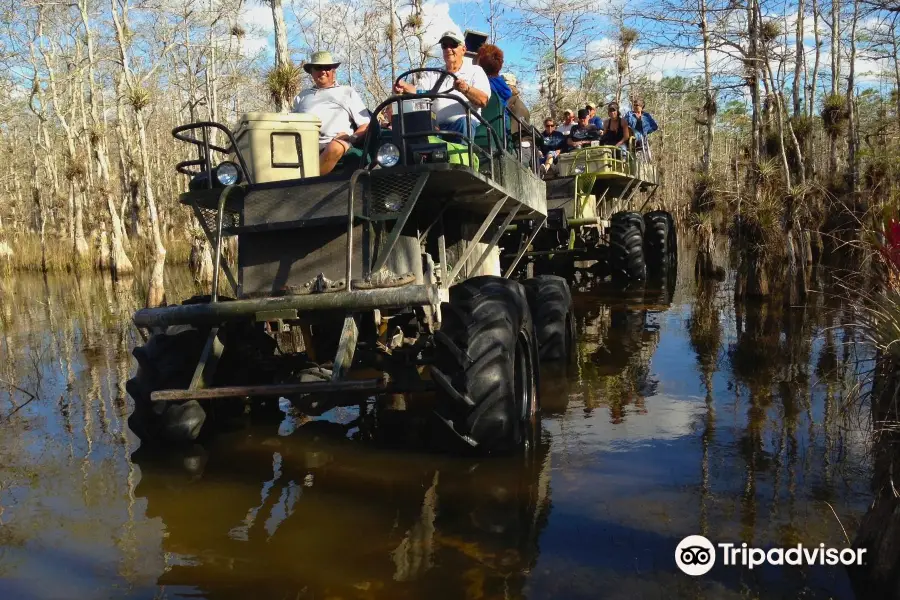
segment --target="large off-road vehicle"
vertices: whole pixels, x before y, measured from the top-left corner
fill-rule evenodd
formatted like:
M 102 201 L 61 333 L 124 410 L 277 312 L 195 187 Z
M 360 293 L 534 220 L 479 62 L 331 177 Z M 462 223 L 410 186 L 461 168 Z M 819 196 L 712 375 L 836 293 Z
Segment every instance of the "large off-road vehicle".
M 548 215 L 547 223 L 533 240 L 524 260 L 505 248 L 516 248 L 521 239 L 533 235 L 533 223 L 528 221 L 511 226 L 501 243 L 504 248 L 503 263 L 516 261 L 519 269 L 537 273 L 553 273 L 571 278 L 577 270 L 602 278 L 609 276 L 618 281 L 633 282 L 670 274 L 676 262 L 677 234 L 672 214 L 662 210 L 643 211 L 652 201 L 659 186 L 656 167 L 632 146 L 628 153 L 619 147 L 594 145 L 560 155 L 557 177 L 546 180 Z
M 192 179 L 179 201 L 192 208 L 215 251 L 212 293 L 174 305 L 137 310 L 133 322 L 148 331 L 150 338 L 133 352 L 140 369 L 126 387 L 136 404 L 128 425 L 143 440 L 194 440 L 213 422 L 254 410 L 276 409 L 282 396 L 310 414 L 341 404 L 357 405 L 371 397 L 419 391 L 405 405 L 426 408 L 449 438 L 485 452 L 522 447 L 539 406 L 536 390 L 540 361 L 571 357 L 574 333 L 569 287 L 563 279 L 551 276 L 516 281 L 517 264 L 547 219 L 546 186 L 537 173 L 533 147 L 506 144 L 484 118 L 459 97 L 438 91 L 452 72 L 420 68 L 400 75 L 399 80 L 423 71 L 439 71 L 439 81 L 425 93 L 391 96 L 375 109 L 364 143 L 327 176 L 318 175 L 318 118 L 304 114 L 249 113 L 235 132 L 216 122 L 198 122 L 175 128 L 172 135 L 196 148 L 197 158 L 178 163 L 177 169 Z M 468 117 L 480 123 L 474 135 L 437 130 L 431 103 L 439 97 L 462 103 Z M 501 271 L 498 241 L 508 226 L 524 221 L 534 224 L 505 271 Z M 223 240 L 237 238 L 236 274 L 223 259 Z M 382 129 L 377 119 L 391 105 L 393 120 Z M 233 289 L 227 296 L 220 292 L 220 271 Z M 531 126 L 519 121 L 520 132 Z

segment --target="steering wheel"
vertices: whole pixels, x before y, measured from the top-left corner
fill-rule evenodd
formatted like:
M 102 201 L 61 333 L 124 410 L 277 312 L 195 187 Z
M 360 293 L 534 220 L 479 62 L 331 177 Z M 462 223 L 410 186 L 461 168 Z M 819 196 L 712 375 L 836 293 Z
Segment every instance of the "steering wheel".
M 433 68 L 417 68 L 404 72 L 398 76 L 394 83 L 395 86 L 403 79 L 409 75 L 422 72 L 435 72 L 440 74 L 440 76 L 432 89 L 427 92 L 430 93 L 437 94 L 448 76 L 456 82 L 458 78 L 455 74 L 443 69 Z

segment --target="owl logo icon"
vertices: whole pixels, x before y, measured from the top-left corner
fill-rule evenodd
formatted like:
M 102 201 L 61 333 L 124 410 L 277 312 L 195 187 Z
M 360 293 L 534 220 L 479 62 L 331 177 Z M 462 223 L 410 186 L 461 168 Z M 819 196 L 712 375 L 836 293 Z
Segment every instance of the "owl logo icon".
M 711 570 L 715 563 L 715 549 L 713 545 L 706 537 L 698 535 L 692 535 L 684 538 L 677 546 L 675 552 L 675 562 L 681 571 L 691 576 L 699 576 L 705 574 Z

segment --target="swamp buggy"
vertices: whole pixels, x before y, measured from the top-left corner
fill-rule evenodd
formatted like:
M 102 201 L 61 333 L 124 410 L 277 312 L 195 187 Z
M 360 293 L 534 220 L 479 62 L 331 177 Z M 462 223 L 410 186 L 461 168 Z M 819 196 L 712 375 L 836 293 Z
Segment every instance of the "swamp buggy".
M 393 95 L 375 109 L 363 146 L 325 177 L 318 173 L 318 118 L 303 114 L 249 113 L 235 132 L 216 122 L 199 122 L 174 128 L 173 136 L 197 149 L 197 158 L 178 163 L 177 170 L 192 179 L 179 201 L 192 209 L 215 251 L 212 293 L 175 305 L 137 310 L 132 322 L 150 333 L 144 345 L 133 350 L 139 370 L 126 386 L 135 404 L 128 426 L 144 443 L 192 441 L 211 429 L 209 425 L 253 411 L 278 411 L 282 396 L 307 414 L 317 415 L 338 405 L 361 405 L 375 395 L 434 416 L 438 431 L 450 432 L 449 439 L 480 452 L 506 451 L 527 446 L 539 407 L 537 386 L 541 361 L 571 359 L 574 341 L 571 292 L 565 279 L 550 275 L 517 281 L 518 263 L 547 222 L 547 188 L 537 173 L 535 150 L 522 144 L 512 149 L 468 103 L 438 90 L 451 73 L 437 69 L 417 69 L 401 74 L 398 80 L 422 71 L 438 71 L 440 80 L 426 93 Z M 474 135 L 437 130 L 431 104 L 438 97 L 461 103 L 468 117 L 481 123 Z M 498 242 L 509 226 L 525 221 L 530 226 L 502 272 Z M 237 238 L 236 274 L 223 259 L 223 240 Z M 390 104 L 394 110 L 391 124 L 381 129 L 377 120 Z M 220 271 L 234 292 L 220 296 Z M 534 129 L 519 120 L 520 131 Z
M 558 175 L 546 181 L 548 216 L 545 226 L 536 234 L 523 260 L 514 252 L 521 240 L 533 234 L 534 222 L 529 220 L 509 226 L 500 243 L 506 250 L 500 259 L 503 266 L 516 263 L 520 273 L 554 273 L 574 282 L 576 270 L 592 280 L 610 278 L 619 283 L 643 282 L 649 278 L 673 283 L 677 258 L 677 232 L 673 216 L 665 210 L 643 211 L 652 201 L 659 187 L 659 180 L 656 168 L 643 152 L 636 152 L 633 144 L 627 153 L 620 147 L 595 145 L 560 155 Z

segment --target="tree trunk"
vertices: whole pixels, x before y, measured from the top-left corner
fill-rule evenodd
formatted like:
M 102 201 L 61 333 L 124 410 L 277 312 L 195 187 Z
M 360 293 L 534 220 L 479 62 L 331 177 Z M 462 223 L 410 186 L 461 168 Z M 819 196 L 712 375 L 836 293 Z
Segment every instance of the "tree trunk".
M 701 170 L 704 175 L 709 175 L 711 167 L 711 161 L 714 137 L 714 126 L 716 111 L 716 106 L 713 94 L 710 60 L 710 39 L 708 27 L 706 0 L 699 0 L 699 11 L 703 48 L 705 95 L 705 131 Z
M 93 32 L 90 25 L 87 0 L 79 0 L 78 5 L 85 32 L 85 40 L 88 56 L 88 92 L 90 108 L 91 128 L 89 138 L 93 157 L 96 162 L 100 181 L 100 193 L 105 199 L 112 226 L 110 234 L 110 254 L 109 267 L 115 277 L 133 273 L 134 269 L 122 245 L 123 229 L 112 190 L 104 126 L 100 113 L 96 76 L 95 72 L 96 64 L 93 47 Z
M 269 0 L 271 6 L 273 17 L 275 37 L 275 65 L 277 69 L 290 63 L 290 55 L 287 44 L 286 26 L 284 16 L 282 0 Z M 281 98 L 277 98 L 275 103 L 277 112 L 289 112 L 291 107 L 285 104 Z
M 47 261 L 46 234 L 46 209 L 43 197 L 39 173 L 39 163 L 36 149 L 33 145 L 32 150 L 32 197 L 35 204 L 37 221 L 37 226 L 39 233 L 39 241 L 41 249 L 41 270 L 46 273 L 48 270 Z M 42 124 L 38 126 L 42 129 Z
M 78 184 L 78 188 L 74 198 L 74 213 L 75 217 L 74 240 L 74 247 L 76 255 L 80 261 L 87 259 L 89 248 L 84 229 L 85 186 L 83 180 L 79 180 Z
M 759 191 L 759 162 L 761 153 L 760 146 L 761 141 L 760 130 L 760 103 L 759 76 L 758 28 L 757 13 L 755 6 L 756 0 L 748 0 L 747 6 L 748 18 L 748 33 L 749 39 L 748 44 L 747 69 L 747 82 L 751 97 L 752 112 L 751 119 L 751 162 L 749 174 L 750 180 L 750 193 L 754 198 L 758 198 Z
M 859 159 L 857 153 L 857 123 L 855 107 L 855 88 L 856 35 L 859 12 L 859 0 L 854 0 L 853 16 L 851 21 L 849 69 L 846 92 L 847 109 L 849 118 L 848 125 L 848 166 L 852 193 L 857 194 L 859 190 Z
M 813 14 L 815 53 L 814 65 L 811 80 L 810 91 L 808 101 L 808 113 L 810 118 L 814 118 L 816 90 L 821 53 L 821 43 L 819 31 L 819 17 L 818 0 L 812 0 Z
M 831 0 L 831 68 L 832 73 L 831 86 L 831 95 L 836 96 L 839 90 L 840 68 L 840 0 Z M 836 135 L 830 135 L 829 162 L 829 166 L 832 176 L 837 173 L 837 139 Z
M 895 80 L 894 83 L 896 90 L 900 90 L 900 44 L 898 41 L 897 20 L 900 15 L 900 13 L 895 13 L 892 20 L 890 32 L 891 32 L 892 55 L 894 75 Z M 895 93 L 896 108 L 895 109 L 898 126 L 900 126 L 900 93 Z
M 792 87 L 793 111 L 793 117 L 800 117 L 802 109 L 801 92 L 801 77 L 804 61 L 804 10 L 805 12 L 804 0 L 797 0 L 797 14 L 795 38 L 795 56 L 794 75 Z
M 138 130 L 139 152 L 142 174 L 141 176 L 144 188 L 144 196 L 147 203 L 155 251 L 155 260 L 151 276 L 147 304 L 148 308 L 159 306 L 163 303 L 165 295 L 164 288 L 164 270 L 166 250 L 162 237 L 161 226 L 153 189 L 145 125 L 141 111 L 135 109 L 135 120 Z

